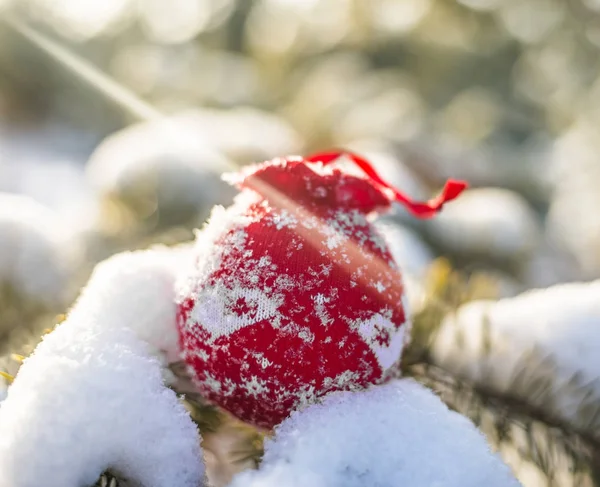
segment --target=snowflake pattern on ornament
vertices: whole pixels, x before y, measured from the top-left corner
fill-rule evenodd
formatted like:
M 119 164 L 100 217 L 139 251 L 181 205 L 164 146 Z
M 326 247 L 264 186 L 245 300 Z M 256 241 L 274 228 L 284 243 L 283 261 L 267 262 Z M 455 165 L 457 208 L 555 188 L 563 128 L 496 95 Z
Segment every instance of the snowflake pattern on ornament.
M 370 214 L 388 208 L 392 198 L 369 179 L 356 177 L 325 165 L 309 163 L 300 157 L 274 160 L 251 168 L 236 181 L 242 191 L 230 209 L 216 209 L 196 245 L 196 267 L 180 284 L 178 306 L 178 326 L 183 357 L 190 369 L 190 374 L 201 394 L 242 420 L 264 428 L 271 428 L 287 417 L 291 411 L 312 403 L 332 391 L 358 390 L 386 380 L 397 370 L 403 347 L 409 335 L 402 276 L 383 239 L 367 219 Z

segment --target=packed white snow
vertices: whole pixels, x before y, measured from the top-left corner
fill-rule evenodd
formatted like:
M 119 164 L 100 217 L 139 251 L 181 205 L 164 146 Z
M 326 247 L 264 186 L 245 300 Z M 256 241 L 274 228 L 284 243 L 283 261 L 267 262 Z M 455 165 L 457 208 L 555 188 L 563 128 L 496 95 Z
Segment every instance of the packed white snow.
M 66 226 L 56 213 L 27 196 L 0 192 L 0 282 L 8 284 L 24 297 L 51 305 L 62 304 L 68 293 L 69 282 L 72 277 L 81 252 L 74 231 Z
M 443 211 L 427 224 L 433 238 L 442 246 L 453 252 L 470 255 L 474 254 L 494 259 L 518 261 L 530 255 L 536 247 L 540 238 L 541 228 L 534 211 L 523 197 L 513 191 L 497 188 L 478 188 L 465 191 L 461 197 L 444 207 Z
M 93 484 L 105 468 L 110 468 L 125 478 L 133 479 L 146 487 L 198 487 L 204 474 L 198 431 L 174 392 L 164 386 L 163 362 L 177 353 L 174 295 L 174 282 L 179 264 L 188 257 L 185 251 L 172 252 L 165 248 L 118 255 L 98 265 L 89 282 L 66 321 L 46 337 L 21 367 L 7 397 L 0 407 L 0 487 L 76 487 Z
M 8 385 L 2 377 L 0 377 L 0 404 L 6 398 L 8 391 Z
M 401 486 L 420 487 L 515 487 L 519 485 L 506 465 L 489 448 L 483 435 L 465 417 L 449 410 L 435 394 L 409 378 L 370 388 L 363 392 L 342 392 L 328 395 L 321 404 L 313 405 L 294 413 L 277 428 L 274 439 L 267 442 L 264 459 L 259 470 L 241 473 L 233 480 L 232 487 L 397 487 Z
M 188 218 L 194 216 L 194 212 L 207 213 L 215 203 L 229 203 L 235 191 L 220 178 L 222 173 L 234 169 L 230 161 L 217 150 L 206 134 L 198 133 L 198 127 L 183 117 L 172 116 L 163 120 L 141 123 L 127 128 L 110 136 L 99 145 L 88 161 L 87 173 L 90 183 L 94 185 L 102 195 L 116 198 L 139 211 L 151 212 L 157 210 L 160 215 L 166 214 L 171 218 Z
M 442 323 L 438 334 L 431 348 L 431 356 L 435 363 L 452 373 L 502 394 L 510 394 L 527 402 L 593 436 L 600 439 L 600 280 L 590 283 L 572 283 L 526 292 L 516 297 L 496 301 L 475 301 L 462 306 L 457 312 L 449 315 Z
M 150 345 L 157 354 L 164 355 L 169 362 L 179 358 L 179 348 L 176 321 L 175 283 L 182 271 L 193 257 L 191 246 L 185 245 L 175 249 L 159 246 L 149 250 L 119 253 L 96 265 L 87 285 L 82 291 L 70 315 L 70 321 L 89 328 L 89 316 L 98 316 L 98 327 L 115 329 L 128 328 L 133 330 L 139 338 Z

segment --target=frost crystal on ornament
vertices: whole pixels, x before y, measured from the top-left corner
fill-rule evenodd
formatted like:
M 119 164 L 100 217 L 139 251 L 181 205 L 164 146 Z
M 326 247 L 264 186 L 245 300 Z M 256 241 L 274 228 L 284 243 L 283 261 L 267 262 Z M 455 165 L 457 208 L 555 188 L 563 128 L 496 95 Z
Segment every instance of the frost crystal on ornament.
M 356 390 L 384 381 L 397 367 L 407 334 L 405 298 L 401 274 L 383 240 L 367 218 L 371 213 L 389 208 L 392 198 L 404 202 L 416 215 L 427 218 L 438 212 L 444 202 L 457 196 L 464 187 L 461 183 L 450 183 L 438 199 L 428 203 L 414 203 L 381 180 L 367 162 L 357 156 L 351 156 L 369 178 L 361 178 L 328 166 L 341 154 L 330 153 L 306 160 L 297 157 L 274 160 L 251 168 L 233 181 L 243 190 L 231 208 L 214 212 L 197 247 L 196 266 L 180 285 L 178 323 L 184 358 L 201 393 L 242 420 L 268 428 L 282 421 L 293 410 L 313 402 L 330 391 Z

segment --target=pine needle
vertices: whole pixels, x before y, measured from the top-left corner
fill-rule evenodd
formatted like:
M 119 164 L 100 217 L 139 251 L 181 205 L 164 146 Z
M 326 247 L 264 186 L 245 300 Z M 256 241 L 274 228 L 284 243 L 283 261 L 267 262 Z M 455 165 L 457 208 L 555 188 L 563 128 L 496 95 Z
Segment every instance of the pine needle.
M 21 364 L 22 364 L 26 357 L 23 356 L 15 353 L 14 353 L 10 355 L 10 356 L 12 360 Z
M 6 372 L 0 371 L 0 377 L 1 377 L 7 381 L 10 385 L 14 380 L 14 377 Z

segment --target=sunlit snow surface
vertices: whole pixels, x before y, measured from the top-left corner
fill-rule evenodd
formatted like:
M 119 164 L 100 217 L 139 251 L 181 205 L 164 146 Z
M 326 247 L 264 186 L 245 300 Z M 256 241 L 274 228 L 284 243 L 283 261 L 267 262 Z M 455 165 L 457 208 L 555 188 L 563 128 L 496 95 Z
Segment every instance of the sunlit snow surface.
M 70 229 L 59 217 L 57 213 L 26 196 L 0 192 L 0 282 L 10 285 L 21 296 L 51 305 L 62 304 L 66 294 L 66 289 L 78 263 L 78 249 L 77 241 Z
M 381 386 L 376 386 L 365 392 L 347 392 L 331 394 L 321 403 L 292 414 L 276 431 L 275 439 L 267 443 L 263 464 L 258 471 L 245 472 L 236 477 L 231 487 L 396 487 L 400 486 L 421 487 L 441 486 L 446 487 L 515 487 L 520 485 L 508 468 L 497 456 L 491 453 L 484 437 L 467 419 L 450 410 L 430 391 L 411 380 L 400 380 Z
M 600 363 L 598 352 L 600 341 L 600 280 L 590 283 L 574 283 L 557 285 L 546 289 L 528 291 L 516 297 L 497 301 L 475 301 L 462 306 L 455 314 L 450 314 L 443 322 L 431 351 L 433 360 L 450 372 L 502 394 L 510 394 L 526 401 L 554 417 L 567 422 L 588 434 L 600 437 L 599 407 L 600 389 L 598 382 Z
M 163 375 L 164 356 L 177 355 L 174 300 L 174 276 L 183 253 L 158 249 L 118 255 L 98 265 L 68 319 L 43 340 L 31 357 L 25 361 L 0 408 L 0 487 L 76 487 L 93 484 L 104 469 L 109 468 L 147 487 L 198 487 L 204 472 L 197 429 L 175 393 L 165 387 Z M 158 350 L 165 352 L 159 360 Z

